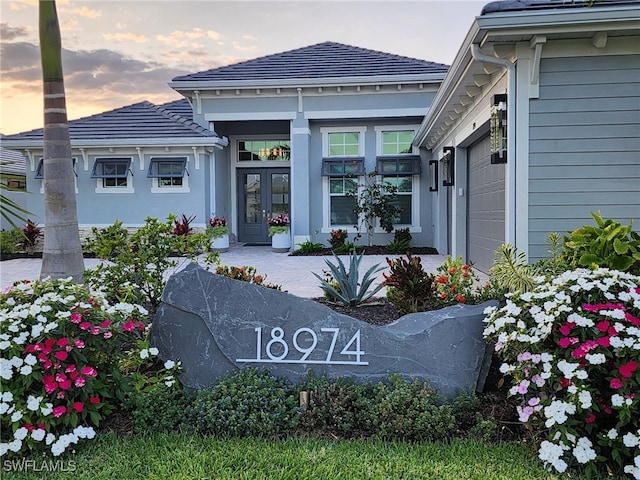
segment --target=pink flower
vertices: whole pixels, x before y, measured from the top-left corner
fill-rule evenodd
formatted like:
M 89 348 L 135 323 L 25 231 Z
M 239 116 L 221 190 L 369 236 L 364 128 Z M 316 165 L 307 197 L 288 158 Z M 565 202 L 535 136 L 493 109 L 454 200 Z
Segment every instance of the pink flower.
M 86 382 L 85 377 L 81 376 L 79 376 L 75 379 L 74 384 L 75 386 L 80 388 L 81 387 L 85 386 Z
M 80 323 L 82 320 L 82 315 L 79 313 L 73 313 L 70 318 L 70 321 L 73 323 Z
M 121 327 L 123 331 L 131 332 L 132 331 L 135 329 L 135 323 L 131 320 L 129 320 Z
M 100 332 L 100 327 L 95 326 L 91 328 L 90 332 L 94 335 L 98 335 Z
M 636 326 L 640 326 L 640 319 L 628 313 L 625 314 L 625 319 L 633 325 Z
M 84 375 L 88 376 L 93 377 L 97 376 L 97 371 L 94 367 L 88 366 L 81 368 L 81 373 Z
M 590 412 L 586 415 L 585 420 L 585 422 L 589 424 L 592 423 L 594 423 L 596 419 L 596 416 L 591 412 Z
M 58 360 L 63 361 L 67 359 L 68 353 L 65 351 L 56 351 L 54 355 Z
M 634 361 L 629 361 L 629 362 L 623 365 L 619 368 L 619 371 L 622 377 L 626 379 L 631 377 L 633 373 L 637 368 L 638 367 L 638 363 Z
M 137 327 L 139 331 L 144 331 L 145 327 L 144 322 L 140 321 L 137 322 Z
M 621 380 L 619 378 L 615 378 L 615 376 L 610 382 L 610 387 L 613 389 L 617 389 L 621 388 L 623 384 Z
M 74 402 L 73 404 L 73 408 L 79 413 L 83 411 L 84 409 L 84 404 L 81 402 Z
M 65 370 L 65 373 L 75 372 L 76 370 L 76 366 L 73 364 L 71 364 L 67 366 Z
M 607 332 L 610 326 L 610 323 L 606 321 L 603 320 L 597 324 L 597 327 L 600 332 Z
M 71 388 L 72 384 L 70 380 L 66 380 L 64 381 L 59 383 L 59 387 L 64 390 L 69 390 L 67 389 Z
M 67 380 L 67 376 L 63 373 L 59 373 L 55 375 L 55 381 L 60 382 Z
M 56 394 L 56 398 L 59 399 L 64 399 L 66 395 L 65 393 L 66 392 L 61 390 Z
M 520 394 L 525 394 L 528 392 L 528 388 L 530 384 L 531 383 L 527 380 L 522 380 L 518 386 L 517 391 Z
M 89 397 L 89 403 L 93 404 L 95 405 L 100 403 L 100 398 L 96 396 L 92 397 Z
M 66 413 L 66 407 L 62 406 L 58 406 L 53 408 L 53 415 L 55 418 L 59 418 L 60 417 L 64 414 Z
M 83 330 L 87 330 L 91 327 L 91 323 L 86 321 L 79 324 L 79 328 Z
M 105 332 L 103 335 L 104 338 L 107 339 L 111 338 L 113 335 L 113 333 L 109 331 L 110 332 Z
M 566 348 L 570 346 L 571 345 L 575 344 L 580 340 L 576 337 L 562 337 L 558 342 L 558 343 L 561 347 Z
M 69 339 L 66 337 L 62 337 L 64 338 L 60 338 L 56 343 L 57 346 L 60 347 L 64 347 L 69 343 Z
M 571 331 L 576 325 L 574 322 L 567 322 L 559 328 L 560 332 L 564 335 L 567 336 L 569 335 Z
M 101 327 L 104 328 L 106 328 L 110 326 L 112 322 L 111 320 L 107 319 L 101 323 Z
M 610 345 L 610 338 L 607 336 L 603 336 L 605 337 L 599 337 L 597 340 L 598 344 L 603 347 L 608 348 Z
M 76 347 L 77 348 L 81 349 L 85 347 L 85 345 L 84 341 L 80 339 L 76 339 L 75 341 L 74 339 L 74 344 Z

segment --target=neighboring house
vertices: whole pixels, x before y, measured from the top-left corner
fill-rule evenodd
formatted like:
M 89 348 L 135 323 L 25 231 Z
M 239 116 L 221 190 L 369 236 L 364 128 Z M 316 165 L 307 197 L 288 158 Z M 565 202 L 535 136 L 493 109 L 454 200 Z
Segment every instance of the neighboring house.
M 413 138 L 448 68 L 444 65 L 335 43 L 328 42 L 173 79 L 169 85 L 188 99 L 193 111 L 182 101 L 158 107 L 145 102 L 69 123 L 78 192 L 78 217 L 81 228 L 107 225 L 118 219 L 128 226 L 140 226 L 147 216 L 164 217 L 168 213 L 196 215 L 193 226 L 204 227 L 210 215 L 226 216 L 238 241 L 257 244 L 269 243 L 267 218 L 278 213 L 290 214 L 293 245 L 309 239 L 326 242 L 332 229 L 343 228 L 355 235 L 354 200 L 345 194 L 364 182 L 366 174 L 378 170 L 381 179 L 400 186 L 398 201 L 403 210 L 397 226 L 410 228 L 416 245 L 433 245 L 432 211 L 426 173 L 427 154 L 412 146 Z M 31 192 L 41 192 L 42 130 L 5 137 L 3 146 L 23 151 L 29 157 L 28 187 Z M 27 205 L 42 217 L 42 196 L 35 196 Z M 378 229 L 376 243 L 386 243 L 394 237 Z
M 439 174 L 437 198 L 434 202 L 434 245 L 439 251 L 462 256 L 486 272 L 491 266 L 496 248 L 510 241 L 533 262 L 549 255 L 546 240 L 550 232 L 565 233 L 586 224 L 594 224 L 589 211 L 600 211 L 602 215 L 626 223 L 640 219 L 640 1 L 596 1 L 590 9 L 581 2 L 524 0 L 489 3 L 475 20 L 416 136 L 415 144 L 432 152 Z
M 0 183 L 5 186 L 2 191 L 2 195 L 19 205 L 26 205 L 26 165 L 25 158 L 20 152 L 9 150 L 4 148 L 0 148 Z M 14 228 L 4 216 L 0 216 L 0 230 L 8 230 Z M 16 225 L 20 225 L 23 223 L 19 218 L 11 217 Z
M 78 220 L 82 233 L 87 234 L 93 226 L 105 227 L 120 219 L 125 226 L 140 227 L 147 216 L 165 219 L 169 213 L 197 214 L 200 219 L 207 218 L 213 201 L 210 185 L 212 159 L 216 150 L 227 146 L 227 141 L 213 132 L 194 123 L 190 118 L 190 107 L 186 99 L 159 106 L 144 102 L 69 122 L 77 197 Z M 27 158 L 27 198 L 25 206 L 32 213 L 31 218 L 43 225 L 43 130 L 39 130 L 4 137 L 1 142 L 5 148 L 20 149 Z

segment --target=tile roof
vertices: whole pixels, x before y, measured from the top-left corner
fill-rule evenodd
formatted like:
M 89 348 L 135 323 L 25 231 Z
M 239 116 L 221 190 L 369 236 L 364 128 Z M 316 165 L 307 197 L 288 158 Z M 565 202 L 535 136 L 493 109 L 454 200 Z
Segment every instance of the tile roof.
M 601 0 L 593 2 L 582 0 L 575 1 L 559 0 L 500 0 L 486 4 L 482 10 L 481 15 L 493 13 L 516 11 L 524 11 L 553 9 L 606 7 L 639 4 L 638 0 Z
M 193 81 L 233 81 L 256 80 L 310 79 L 350 77 L 386 76 L 437 74 L 444 74 L 449 69 L 447 65 L 331 42 L 325 42 L 318 44 L 200 72 L 174 78 L 172 82 Z
M 145 101 L 87 117 L 69 121 L 70 137 L 72 141 L 153 138 L 163 139 L 168 137 L 175 138 L 216 137 L 216 134 L 192 121 L 192 110 L 187 100 L 184 99 L 161 105 L 157 105 Z M 4 136 L 1 141 L 42 140 L 43 134 L 43 129 L 37 129 L 31 131 Z
M 26 157 L 19 152 L 10 150 L 0 147 L 0 173 L 24 175 L 26 170 Z

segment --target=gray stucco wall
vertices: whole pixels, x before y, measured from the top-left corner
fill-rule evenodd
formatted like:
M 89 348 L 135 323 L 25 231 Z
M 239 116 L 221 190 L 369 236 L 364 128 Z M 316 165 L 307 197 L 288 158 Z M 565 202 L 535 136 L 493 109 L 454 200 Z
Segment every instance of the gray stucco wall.
M 600 211 L 605 218 L 614 218 L 623 223 L 640 218 L 640 55 L 621 55 L 617 56 L 604 56 L 542 59 L 540 70 L 540 98 L 530 100 L 529 185 L 530 199 L 529 222 L 529 258 L 532 263 L 547 256 L 546 238 L 551 230 L 563 234 L 585 224 L 594 224 L 589 211 Z

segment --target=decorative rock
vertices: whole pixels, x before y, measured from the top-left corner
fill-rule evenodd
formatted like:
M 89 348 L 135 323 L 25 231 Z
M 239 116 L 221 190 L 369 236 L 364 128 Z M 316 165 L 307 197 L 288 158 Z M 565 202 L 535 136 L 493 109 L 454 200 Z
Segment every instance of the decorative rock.
M 451 398 L 461 391 L 482 390 L 491 356 L 482 335 L 484 314 L 483 310 L 494 302 L 471 306 L 459 305 L 436 311 L 409 314 L 386 326 L 375 326 L 336 312 L 317 302 L 211 273 L 195 264 L 189 266 L 169 279 L 151 329 L 151 344 L 159 348 L 161 358 L 181 360 L 184 371 L 181 380 L 188 387 L 201 388 L 212 384 L 218 377 L 231 370 L 248 367 L 268 368 L 273 374 L 295 381 L 303 380 L 310 369 L 318 375 L 325 373 L 330 377 L 351 376 L 364 381 L 377 381 L 386 379 L 389 373 L 400 373 L 406 377 L 426 380 L 446 397 Z

